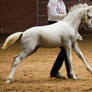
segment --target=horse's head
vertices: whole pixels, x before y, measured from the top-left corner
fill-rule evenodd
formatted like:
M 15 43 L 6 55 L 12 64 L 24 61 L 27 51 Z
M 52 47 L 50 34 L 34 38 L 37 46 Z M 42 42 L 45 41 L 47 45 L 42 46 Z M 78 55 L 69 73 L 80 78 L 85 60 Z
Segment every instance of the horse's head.
M 71 23 L 72 25 L 77 28 L 79 27 L 80 22 L 84 22 L 86 24 L 87 28 L 92 29 L 92 6 L 89 6 L 88 4 L 85 3 L 85 4 L 78 4 L 78 5 L 75 5 L 73 7 L 72 6 L 67 16 L 66 16 L 66 18 L 64 18 L 65 19 L 65 21 L 69 21 L 69 23 Z M 83 19 L 81 20 L 81 19 Z M 71 20 L 70 20 L 71 19 Z M 82 21 L 83 20 L 83 21 Z
M 92 6 L 88 6 L 85 10 L 85 13 L 83 19 L 83 23 L 85 23 L 88 28 L 91 29 L 92 29 Z

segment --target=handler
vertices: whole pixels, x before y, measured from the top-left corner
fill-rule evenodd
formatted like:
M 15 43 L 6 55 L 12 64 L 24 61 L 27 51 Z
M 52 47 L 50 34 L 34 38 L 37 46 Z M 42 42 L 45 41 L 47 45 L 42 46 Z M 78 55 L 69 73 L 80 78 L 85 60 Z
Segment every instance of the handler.
M 61 0 L 49 0 L 47 7 L 48 11 L 48 24 L 52 24 L 62 20 L 67 14 L 66 9 L 66 7 L 63 1 Z M 65 60 L 65 64 L 67 72 L 68 79 L 69 78 L 71 78 L 70 74 L 70 70 L 68 60 L 66 54 L 65 48 L 64 47 L 60 47 L 61 50 L 54 64 L 53 65 L 52 70 L 51 68 L 50 76 L 53 77 L 60 78 L 64 78 L 60 75 L 59 71 L 61 67 L 64 60 Z

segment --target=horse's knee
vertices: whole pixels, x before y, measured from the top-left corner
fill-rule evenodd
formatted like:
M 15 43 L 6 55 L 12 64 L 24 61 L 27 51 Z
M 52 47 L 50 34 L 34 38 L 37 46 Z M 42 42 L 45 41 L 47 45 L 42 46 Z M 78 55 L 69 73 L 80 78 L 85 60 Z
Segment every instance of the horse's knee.
M 16 55 L 14 58 L 14 61 L 18 56 L 20 55 Z
M 82 53 L 78 53 L 78 55 L 81 59 L 83 54 Z
M 18 55 L 14 57 L 14 60 L 13 67 L 15 67 L 19 64 L 20 60 L 20 59 L 19 55 Z
M 19 63 L 19 61 L 15 60 L 14 59 L 13 67 L 16 67 Z

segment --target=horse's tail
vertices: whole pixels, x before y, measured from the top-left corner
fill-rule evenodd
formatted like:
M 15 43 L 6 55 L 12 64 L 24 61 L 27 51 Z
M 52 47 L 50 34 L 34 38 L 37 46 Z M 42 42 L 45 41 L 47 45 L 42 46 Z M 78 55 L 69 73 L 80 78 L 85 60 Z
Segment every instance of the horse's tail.
M 9 36 L 5 41 L 2 47 L 2 49 L 6 49 L 7 48 L 11 45 L 16 42 L 17 38 L 18 40 L 19 38 L 23 33 L 24 32 L 18 32 L 16 33 L 15 33 Z

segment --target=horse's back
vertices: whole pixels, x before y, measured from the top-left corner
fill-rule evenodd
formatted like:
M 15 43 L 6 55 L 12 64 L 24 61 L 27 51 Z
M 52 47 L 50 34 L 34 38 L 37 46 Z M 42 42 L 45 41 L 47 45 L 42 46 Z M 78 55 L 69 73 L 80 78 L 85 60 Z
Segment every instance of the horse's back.
M 62 43 L 66 36 L 66 39 L 68 39 L 68 36 L 70 32 L 68 34 L 68 30 L 65 23 L 63 22 L 59 22 L 51 25 L 42 26 L 34 27 L 30 28 L 23 33 L 21 40 L 22 44 L 32 44 L 33 43 L 40 46 L 47 47 L 59 47 L 64 43 Z

